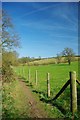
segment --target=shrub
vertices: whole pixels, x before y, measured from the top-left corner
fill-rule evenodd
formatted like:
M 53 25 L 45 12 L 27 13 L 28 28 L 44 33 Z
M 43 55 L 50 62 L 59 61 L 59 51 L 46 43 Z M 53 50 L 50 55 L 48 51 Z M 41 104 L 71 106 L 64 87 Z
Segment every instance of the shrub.
M 9 82 L 13 80 L 14 79 L 14 75 L 13 70 L 11 67 L 11 63 L 8 61 L 7 61 L 3 63 L 2 66 L 2 76 L 3 84 L 5 82 Z

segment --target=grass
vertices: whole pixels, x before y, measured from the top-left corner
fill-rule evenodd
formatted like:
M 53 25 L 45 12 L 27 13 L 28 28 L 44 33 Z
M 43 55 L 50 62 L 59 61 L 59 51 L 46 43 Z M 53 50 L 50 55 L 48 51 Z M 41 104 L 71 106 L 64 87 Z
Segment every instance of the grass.
M 29 117 L 28 114 L 29 116 L 28 110 L 28 106 L 26 104 L 26 100 L 24 92 L 23 92 L 21 87 L 18 81 L 15 81 L 10 83 L 5 83 L 3 86 L 3 99 L 2 103 L 3 105 L 2 114 L 2 118 L 7 119 L 12 119 L 10 118 L 14 119 L 21 118 L 25 118 L 25 115 L 27 119 Z
M 24 79 L 27 85 L 28 77 L 28 70 L 30 70 L 30 83 L 32 84 L 33 90 L 34 92 L 38 93 L 38 94 L 41 98 L 41 95 L 45 97 L 47 96 L 47 75 L 48 71 L 50 74 L 50 78 L 51 94 L 51 98 L 53 98 L 59 91 L 62 87 L 67 81 L 68 79 L 69 81 L 69 72 L 72 71 L 76 71 L 77 75 L 77 79 L 79 79 L 80 80 L 79 72 L 78 71 L 78 66 L 79 68 L 78 62 L 72 62 L 72 64 L 71 65 L 65 64 L 52 64 L 48 65 L 32 66 L 23 66 L 15 67 L 14 69 L 18 75 Z M 68 87 L 57 100 L 52 103 L 53 104 L 65 114 L 66 116 L 67 112 L 71 112 L 70 111 L 70 90 L 69 85 Z M 36 87 L 35 82 L 35 73 L 36 69 L 38 72 L 38 84 Z M 78 101 L 78 111 L 80 111 L 80 105 Z M 79 89 L 80 87 L 79 85 L 78 87 L 78 91 Z M 79 96 L 80 95 L 78 95 L 78 100 L 79 98 L 80 100 Z M 64 109 L 66 111 L 65 113 L 64 113 Z M 79 94 L 79 90 L 78 93 L 78 94 Z
M 61 88 L 69 78 L 69 72 L 72 71 L 76 71 L 77 73 L 77 79 L 79 79 L 78 72 L 78 63 L 76 62 L 74 63 L 72 63 L 70 67 L 68 64 L 62 64 L 56 65 L 57 64 L 47 65 L 43 66 L 45 65 L 39 66 L 20 66 L 16 68 L 15 69 L 16 73 L 22 77 L 27 81 L 28 79 L 28 71 L 30 68 L 30 82 L 36 87 L 37 90 L 38 88 L 38 91 L 46 91 L 46 87 L 47 75 L 48 71 L 50 74 L 50 78 L 51 90 L 54 95 L 58 92 L 59 88 L 60 90 Z M 35 85 L 35 73 L 36 69 L 38 72 L 38 77 L 37 75 L 38 81 L 38 83 L 37 88 Z M 56 89 L 56 93 L 55 91 Z

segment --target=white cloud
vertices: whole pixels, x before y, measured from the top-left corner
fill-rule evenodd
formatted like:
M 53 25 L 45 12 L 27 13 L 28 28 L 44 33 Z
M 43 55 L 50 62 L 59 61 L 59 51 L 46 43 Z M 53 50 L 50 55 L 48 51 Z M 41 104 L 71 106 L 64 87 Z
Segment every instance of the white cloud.
M 78 40 L 78 36 L 65 35 L 57 34 L 53 35 L 55 34 L 52 34 L 49 36 L 53 37 L 66 38 L 73 38 L 74 41 L 75 39 Z
M 45 10 L 54 6 L 52 5 L 53 6 L 49 5 L 51 6 L 46 6 L 33 11 L 26 13 L 25 14 L 20 17 L 22 17 L 33 14 L 37 12 Z
M 41 28 L 41 30 L 54 31 L 52 30 L 56 31 L 55 30 L 65 31 L 63 30 L 67 31 L 71 31 L 75 32 L 79 29 L 78 28 L 74 26 L 72 27 L 68 27 L 68 25 L 66 26 L 67 25 L 62 25 L 61 23 L 61 25 L 57 23 L 56 25 L 55 23 L 52 25 L 50 25 L 45 22 L 47 21 L 34 21 L 36 22 L 32 21 L 34 22 L 28 22 L 27 20 L 27 23 L 22 23 L 21 25 L 26 27 L 27 25 L 27 27 L 40 30 Z

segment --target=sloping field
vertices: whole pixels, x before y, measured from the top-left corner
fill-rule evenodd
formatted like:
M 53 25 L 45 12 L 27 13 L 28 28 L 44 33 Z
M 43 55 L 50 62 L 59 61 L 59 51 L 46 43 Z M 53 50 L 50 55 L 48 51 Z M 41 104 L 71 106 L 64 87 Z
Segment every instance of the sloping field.
M 35 66 L 40 65 L 44 65 L 53 64 L 57 64 L 58 63 L 58 59 L 56 57 L 54 58 L 45 58 L 40 60 L 36 60 L 31 62 L 26 63 L 26 65 L 31 65 L 29 66 L 33 65 L 37 65 Z M 59 61 L 61 63 L 66 63 L 67 61 L 65 57 L 61 57 Z M 80 57 L 74 57 L 74 60 L 77 61 L 80 59 Z

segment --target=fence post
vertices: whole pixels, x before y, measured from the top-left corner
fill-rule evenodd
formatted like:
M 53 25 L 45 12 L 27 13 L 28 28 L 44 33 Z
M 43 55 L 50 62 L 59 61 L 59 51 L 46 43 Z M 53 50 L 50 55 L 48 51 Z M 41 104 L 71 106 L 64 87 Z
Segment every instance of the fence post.
M 28 71 L 28 80 L 30 84 L 30 68 Z
M 22 67 L 22 77 L 24 77 L 24 67 Z
M 20 77 L 21 75 L 21 69 L 19 67 L 19 73 L 18 71 Z
M 37 86 L 37 71 L 36 69 L 35 76 L 36 84 Z
M 74 113 L 77 112 L 77 93 L 76 80 L 76 73 L 77 72 L 73 71 L 71 72 L 70 73 L 70 83 L 71 97 L 71 110 L 73 117 L 74 115 Z
M 20 71 L 18 67 L 18 75 L 20 75 Z
M 51 74 L 47 73 L 47 96 L 50 97 L 50 75 Z

